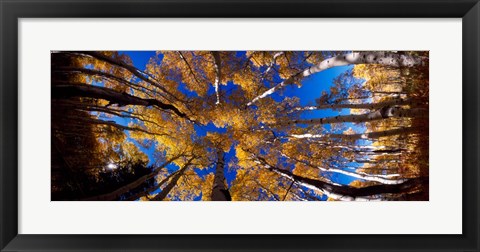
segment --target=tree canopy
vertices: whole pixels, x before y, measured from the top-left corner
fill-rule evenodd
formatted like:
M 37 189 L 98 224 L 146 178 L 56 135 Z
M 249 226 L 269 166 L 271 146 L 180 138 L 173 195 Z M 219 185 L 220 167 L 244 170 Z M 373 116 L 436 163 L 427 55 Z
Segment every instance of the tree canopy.
M 428 141 L 429 53 L 424 51 L 170 51 L 144 52 L 149 58 L 146 64 L 135 63 L 136 53 L 117 51 L 56 51 L 51 53 L 51 99 L 52 161 L 51 190 L 52 200 L 131 200 L 154 201 L 179 200 L 256 201 L 327 201 L 428 200 Z

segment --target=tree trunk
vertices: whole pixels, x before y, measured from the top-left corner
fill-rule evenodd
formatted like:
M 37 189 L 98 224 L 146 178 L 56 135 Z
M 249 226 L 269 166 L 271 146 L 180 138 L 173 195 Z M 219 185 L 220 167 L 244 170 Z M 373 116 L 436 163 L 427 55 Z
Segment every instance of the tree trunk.
M 150 174 L 145 175 L 130 183 L 110 193 L 105 194 L 86 198 L 79 200 L 86 201 L 111 201 L 116 200 L 122 195 L 138 187 L 144 183 L 146 181 L 154 177 L 166 166 L 172 162 L 180 157 L 181 156 L 176 156 L 168 160 L 158 167 L 153 170 Z
M 314 190 L 318 190 L 327 196 L 334 199 L 351 201 L 362 200 L 375 200 L 375 198 L 385 194 L 404 194 L 420 190 L 428 186 L 428 177 L 424 177 L 409 179 L 402 183 L 398 184 L 385 184 L 363 187 L 359 188 L 334 184 L 318 180 L 307 178 L 293 174 L 291 171 L 278 168 L 270 165 L 262 158 L 256 156 L 260 163 L 270 170 L 300 185 Z
M 253 99 L 246 106 L 250 106 L 259 100 L 272 94 L 284 87 L 295 83 L 306 77 L 333 67 L 355 64 L 377 64 L 394 67 L 413 67 L 413 66 L 425 64 L 423 58 L 419 57 L 390 52 L 385 52 L 369 51 L 367 52 L 358 52 L 340 55 L 327 59 L 292 76 L 266 91 Z
M 421 127 L 406 127 L 402 128 L 395 129 L 382 131 L 356 134 L 333 134 L 335 133 L 329 134 L 293 134 L 289 136 L 293 138 L 304 139 L 302 138 L 311 139 L 325 139 L 325 140 L 334 138 L 338 138 L 347 140 L 370 139 L 376 139 L 381 137 L 385 137 L 397 135 L 408 134 L 412 133 L 421 129 Z
M 98 76 L 104 79 L 106 79 L 113 80 L 117 82 L 128 86 L 129 87 L 138 91 L 144 92 L 146 92 L 141 89 L 144 89 L 152 94 L 154 91 L 148 88 L 131 82 L 125 79 L 112 74 L 92 69 L 81 68 L 69 67 L 60 67 L 62 68 L 57 68 L 53 70 L 56 72 L 74 73 L 78 72 L 83 73 L 89 75 Z
M 345 108 L 356 109 L 366 109 L 373 110 L 380 109 L 384 107 L 388 107 L 396 105 L 411 105 L 418 104 L 412 100 L 414 99 L 403 99 L 397 98 L 399 99 L 393 99 L 376 103 L 353 104 L 324 104 L 315 106 L 299 107 L 294 108 L 289 112 L 302 111 L 307 111 L 325 109 L 341 109 Z
M 263 74 L 261 81 L 263 82 L 263 81 L 266 77 L 267 75 L 273 68 L 276 63 L 276 59 L 281 56 L 286 54 L 284 53 L 286 52 L 277 52 L 279 53 L 275 53 L 272 58 L 272 62 L 270 63 L 268 67 Z
M 66 53 L 82 55 L 86 55 L 94 58 L 108 63 L 116 66 L 121 67 L 127 70 L 137 77 L 146 82 L 158 88 L 175 100 L 180 101 L 179 99 L 167 90 L 160 84 L 150 79 L 154 79 L 149 75 L 141 71 L 133 66 L 127 64 L 123 62 L 102 54 L 98 52 L 90 51 L 72 51 L 70 52 L 63 52 L 61 53 Z
M 306 124 L 314 124 L 321 125 L 335 123 L 344 123 L 349 122 L 358 123 L 374 121 L 392 117 L 399 118 L 405 117 L 412 118 L 410 117 L 424 118 L 428 118 L 428 110 L 423 108 L 405 109 L 400 107 L 394 106 L 384 107 L 376 111 L 368 113 L 356 115 L 341 115 L 333 117 L 320 118 L 314 119 L 301 119 L 277 123 L 276 125 Z
M 163 187 L 162 191 L 153 198 L 152 201 L 163 201 L 170 192 L 176 185 L 181 176 L 183 175 L 185 171 L 189 166 L 192 159 L 189 160 L 176 174 L 171 180 L 169 184 L 164 188 Z
M 222 77 L 221 70 L 221 58 L 219 52 L 215 51 L 211 53 L 213 54 L 214 60 L 214 64 L 216 75 L 214 85 L 216 96 L 216 103 L 217 105 L 220 104 L 219 90 L 219 86 L 221 82 L 221 75 Z
M 217 162 L 214 179 L 211 197 L 212 202 L 213 201 L 231 201 L 231 197 L 229 192 L 225 185 L 224 168 L 225 164 L 224 153 L 219 147 L 217 150 Z
M 118 124 L 114 121 L 106 121 L 97 119 L 82 117 L 78 117 L 77 120 L 78 123 L 82 123 L 82 121 L 85 123 L 99 125 L 107 125 L 121 130 L 132 131 L 142 132 L 146 134 L 158 136 L 163 136 L 167 134 L 162 133 L 157 133 L 151 132 L 141 128 L 135 127 L 131 127 Z M 71 118 L 73 117 L 69 117 L 67 118 Z
M 147 196 L 151 193 L 158 189 L 166 183 L 174 176 L 180 171 L 176 171 L 170 174 L 165 178 L 157 184 L 145 189 L 145 190 L 129 196 L 125 201 L 134 201 L 142 197 L 143 196 Z
M 78 83 L 73 83 L 69 84 L 57 84 L 52 86 L 52 99 L 64 99 L 74 97 L 86 97 L 98 99 L 103 99 L 108 101 L 112 104 L 117 104 L 121 107 L 122 106 L 130 105 L 151 106 L 155 106 L 161 109 L 171 111 L 181 117 L 188 119 L 186 115 L 178 110 L 175 106 L 168 104 L 163 103 L 155 99 L 145 99 L 141 98 L 125 93 L 121 93 L 112 89 L 107 88 L 103 87 L 84 84 Z
M 347 176 L 368 181 L 377 182 L 383 184 L 400 184 L 408 180 L 406 179 L 395 179 L 395 177 L 399 177 L 400 174 L 369 174 L 362 172 L 352 172 L 340 169 L 334 168 L 327 168 L 313 165 L 307 162 L 294 158 L 292 158 L 282 153 L 282 157 L 283 156 L 287 158 L 304 164 L 313 168 L 318 169 L 323 172 L 329 172 L 346 175 Z

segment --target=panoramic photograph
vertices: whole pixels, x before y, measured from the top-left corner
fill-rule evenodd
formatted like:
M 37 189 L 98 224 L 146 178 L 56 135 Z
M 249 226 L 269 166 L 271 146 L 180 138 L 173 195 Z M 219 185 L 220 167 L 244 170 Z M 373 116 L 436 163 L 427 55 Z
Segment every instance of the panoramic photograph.
M 429 51 L 355 51 L 51 51 L 51 201 L 429 201 Z

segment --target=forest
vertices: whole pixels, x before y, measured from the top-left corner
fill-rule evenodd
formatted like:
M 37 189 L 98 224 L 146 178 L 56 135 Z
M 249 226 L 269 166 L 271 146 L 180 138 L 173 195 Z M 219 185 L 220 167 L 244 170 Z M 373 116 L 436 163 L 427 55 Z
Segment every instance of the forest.
M 429 51 L 51 51 L 51 200 L 56 201 L 429 201 Z

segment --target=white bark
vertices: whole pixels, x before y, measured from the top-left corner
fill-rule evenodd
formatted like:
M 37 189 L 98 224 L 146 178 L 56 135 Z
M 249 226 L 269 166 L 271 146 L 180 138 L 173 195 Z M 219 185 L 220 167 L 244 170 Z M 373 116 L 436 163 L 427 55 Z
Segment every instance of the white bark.
M 214 63 L 216 75 L 214 84 L 216 96 L 216 105 L 220 104 L 219 90 L 219 86 L 221 81 L 221 60 L 219 52 L 212 52 L 212 54 L 214 58 Z
M 344 175 L 360 179 L 367 181 L 371 181 L 378 182 L 384 184 L 400 184 L 406 181 L 406 179 L 392 179 L 401 175 L 397 174 L 390 174 L 386 175 L 380 174 L 369 174 L 362 172 L 357 172 L 359 173 L 347 171 L 341 169 L 333 168 L 327 168 L 319 166 L 315 166 L 288 156 L 283 153 L 280 154 L 285 157 L 287 157 L 286 158 L 294 161 L 303 163 L 309 166 L 314 168 L 318 168 L 321 171 L 326 172 L 330 172 Z
M 292 177 L 287 174 L 278 171 L 274 169 L 272 171 L 283 177 L 284 177 L 292 181 L 296 184 L 312 190 L 317 191 L 325 195 L 330 198 L 337 200 L 348 201 L 374 201 L 379 200 L 381 199 L 376 199 L 372 197 L 352 197 L 350 196 L 337 194 L 329 191 L 323 188 L 319 188 L 313 185 L 308 184 L 300 181 L 297 181 Z
M 272 59 L 272 61 L 269 66 L 263 74 L 262 81 L 266 78 L 265 77 L 271 70 L 276 63 L 276 59 L 281 56 L 285 54 L 284 52 L 279 52 L 275 54 L 274 55 Z
M 293 108 L 290 112 L 301 111 L 306 111 L 326 109 L 340 109 L 344 108 L 357 109 L 367 109 L 371 110 L 378 109 L 385 107 L 397 105 L 412 105 L 416 103 L 411 99 L 407 99 L 395 98 L 393 99 L 376 103 L 369 103 L 351 104 L 347 103 L 339 104 L 324 104 L 315 106 L 297 107 Z
M 291 83 L 288 82 L 291 82 L 290 78 L 286 80 L 285 80 L 273 87 L 253 99 L 248 104 L 247 102 L 247 106 L 251 106 L 252 105 L 259 100 L 264 98 L 272 94 L 278 90 Z
M 293 196 L 296 200 L 301 201 L 309 201 L 300 197 L 294 193 L 292 193 L 292 198 Z
M 253 99 L 246 106 L 250 106 L 259 100 L 268 96 L 280 89 L 286 86 L 313 74 L 320 72 L 333 67 L 355 64 L 377 64 L 395 67 L 411 67 L 425 63 L 423 59 L 424 58 L 406 55 L 402 55 L 392 52 L 386 52 L 369 51 L 365 52 L 358 52 L 340 55 L 325 60 L 315 65 L 308 68 L 297 74 L 292 76 L 266 91 Z
M 300 139 L 309 138 L 307 139 L 315 138 L 313 139 L 318 138 L 325 138 L 325 135 L 323 134 L 310 134 L 306 133 L 308 134 L 292 134 L 291 137 Z
M 413 189 L 425 181 L 425 178 L 420 178 L 410 179 L 401 184 L 386 185 L 384 184 L 373 186 L 369 186 L 360 188 L 356 188 L 348 186 L 338 186 L 330 184 L 327 182 L 323 182 L 319 180 L 311 179 L 296 175 L 290 171 L 281 169 L 270 165 L 262 158 L 257 156 L 253 153 L 250 152 L 255 160 L 266 168 L 282 176 L 287 178 L 297 184 L 313 190 L 317 190 L 331 198 L 339 200 L 358 201 L 362 201 L 381 200 L 381 195 L 386 193 L 403 194 Z
M 401 128 L 389 130 L 374 132 L 363 133 L 355 134 L 334 134 L 336 133 L 322 135 L 318 134 L 293 134 L 288 137 L 295 138 L 305 138 L 322 139 L 327 140 L 333 138 L 337 138 L 349 140 L 368 139 L 378 139 L 376 138 L 391 136 L 411 133 L 419 129 L 418 127 L 409 127 L 405 128 Z
M 333 117 L 320 118 L 314 119 L 301 119 L 283 122 L 277 123 L 277 125 L 305 124 L 317 124 L 321 125 L 335 123 L 339 123 L 352 122 L 357 123 L 366 122 L 385 119 L 386 118 L 395 117 L 399 118 L 404 117 L 411 117 L 424 118 L 428 117 L 428 110 L 421 108 L 406 109 L 396 106 L 390 107 L 385 107 L 376 111 L 368 113 L 356 115 L 341 115 Z

